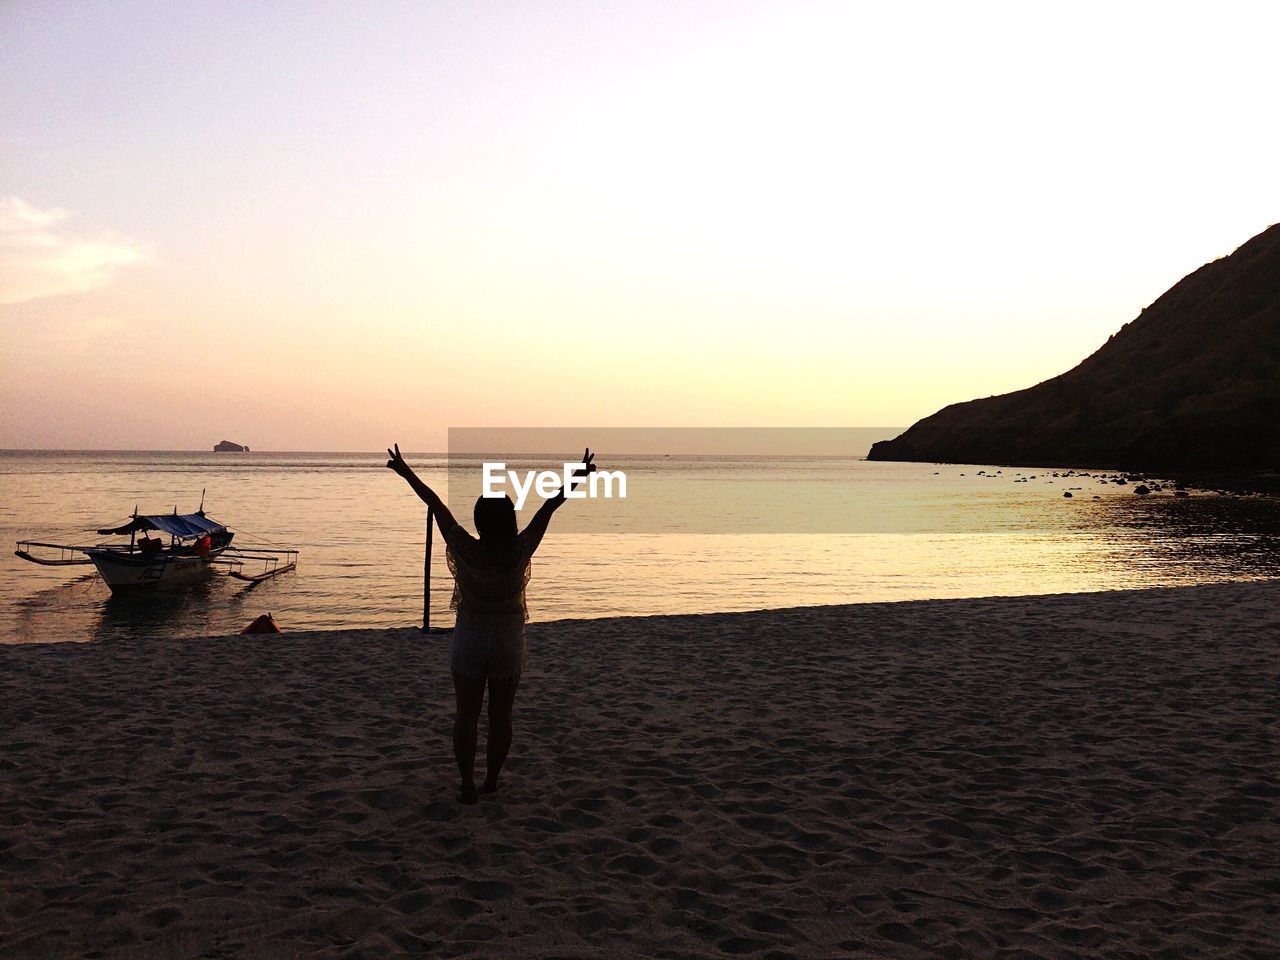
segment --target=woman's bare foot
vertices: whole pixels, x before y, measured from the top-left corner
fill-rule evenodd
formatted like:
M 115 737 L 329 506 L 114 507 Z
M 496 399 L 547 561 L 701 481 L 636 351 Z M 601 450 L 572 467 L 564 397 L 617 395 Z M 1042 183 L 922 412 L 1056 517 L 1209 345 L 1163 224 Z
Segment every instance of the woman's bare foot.
M 461 788 L 458 797 L 458 801 L 463 804 L 472 805 L 476 804 L 478 800 L 478 794 L 474 783 L 464 784 Z

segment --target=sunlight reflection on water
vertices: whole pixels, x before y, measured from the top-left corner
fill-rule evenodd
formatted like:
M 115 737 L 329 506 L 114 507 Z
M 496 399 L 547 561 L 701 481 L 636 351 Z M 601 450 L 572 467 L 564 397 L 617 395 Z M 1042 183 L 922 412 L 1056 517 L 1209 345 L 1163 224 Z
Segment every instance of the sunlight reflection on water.
M 571 503 L 560 513 L 534 563 L 529 603 L 532 619 L 725 611 L 826 603 L 1042 593 L 1172 585 L 1280 575 L 1275 500 L 1261 498 L 1137 496 L 1128 488 L 1032 469 L 979 478 L 975 467 L 840 461 L 841 497 L 886 516 L 910 517 L 901 525 L 914 532 L 834 533 L 591 533 L 592 503 Z M 0 642 L 125 639 L 140 636 L 195 636 L 234 633 L 256 616 L 270 611 L 285 630 L 412 625 L 421 617 L 423 508 L 406 486 L 373 454 L 0 453 L 0 535 L 11 544 L 21 537 L 90 544 L 100 538 L 86 531 L 127 516 L 136 502 L 143 512 L 194 511 L 205 487 L 207 512 L 235 529 L 241 547 L 265 540 L 301 549 L 299 571 L 252 586 L 222 578 L 136 598 L 114 598 L 88 567 L 45 568 L 9 556 L 0 579 Z M 751 481 L 800 479 L 795 460 L 711 461 L 684 458 L 663 464 L 634 464 L 673 481 L 658 487 L 677 513 L 690 478 L 724 484 L 736 469 Z M 433 624 L 448 625 L 449 580 L 438 535 L 433 567 Z M 429 483 L 447 483 L 443 457 L 409 457 Z M 469 503 L 457 513 L 470 527 Z M 1069 486 L 1078 491 L 1070 501 L 1061 496 Z

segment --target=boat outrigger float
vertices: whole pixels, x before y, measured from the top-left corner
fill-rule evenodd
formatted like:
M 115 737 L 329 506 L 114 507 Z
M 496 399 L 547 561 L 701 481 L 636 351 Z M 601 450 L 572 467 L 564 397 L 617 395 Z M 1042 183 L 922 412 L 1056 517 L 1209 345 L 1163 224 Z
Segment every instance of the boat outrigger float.
M 261 581 L 296 568 L 298 550 L 277 547 L 243 550 L 231 545 L 235 533 L 200 510 L 193 514 L 178 514 L 175 509 L 173 514 L 145 515 L 135 513 L 122 525 L 98 529 L 98 535 L 129 536 L 129 541 L 80 546 L 25 540 L 17 542 L 16 556 L 31 562 L 49 566 L 94 564 L 112 593 L 129 592 L 156 586 L 190 582 L 217 571 L 242 581 Z M 245 563 L 263 563 L 260 572 L 245 573 Z M 48 554 L 39 556 L 33 549 Z M 162 537 L 149 536 L 153 531 Z

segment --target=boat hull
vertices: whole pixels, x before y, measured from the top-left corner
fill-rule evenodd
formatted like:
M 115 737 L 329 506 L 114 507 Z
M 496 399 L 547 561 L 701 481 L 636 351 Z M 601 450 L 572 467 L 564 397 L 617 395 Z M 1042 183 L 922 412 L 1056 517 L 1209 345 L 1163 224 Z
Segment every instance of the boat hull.
M 186 584 L 203 579 L 214 571 L 213 561 L 221 551 L 215 551 L 204 557 L 167 553 L 145 558 L 136 554 L 110 550 L 91 550 L 86 552 L 95 565 L 104 582 L 113 593 L 126 593 L 155 588 Z

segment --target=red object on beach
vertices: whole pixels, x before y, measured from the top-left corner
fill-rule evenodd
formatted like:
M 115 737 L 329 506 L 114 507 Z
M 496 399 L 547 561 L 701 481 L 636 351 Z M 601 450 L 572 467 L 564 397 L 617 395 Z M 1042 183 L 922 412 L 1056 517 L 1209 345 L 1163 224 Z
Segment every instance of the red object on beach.
M 263 634 L 278 634 L 282 632 L 274 621 L 270 613 L 258 617 L 243 630 L 240 635 Z

